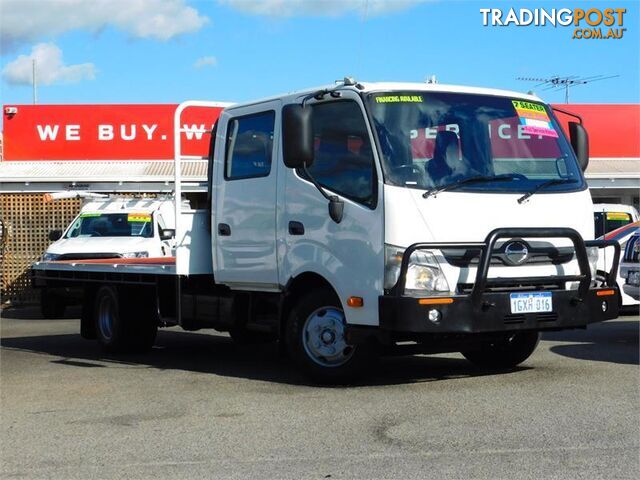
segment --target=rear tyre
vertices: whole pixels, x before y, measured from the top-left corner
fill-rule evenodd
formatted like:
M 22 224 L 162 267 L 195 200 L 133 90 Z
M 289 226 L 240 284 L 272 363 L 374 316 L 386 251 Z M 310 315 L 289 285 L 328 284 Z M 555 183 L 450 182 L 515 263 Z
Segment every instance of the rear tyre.
M 144 297 L 136 299 L 134 298 L 135 291 L 126 293 L 110 286 L 103 286 L 98 289 L 95 299 L 95 330 L 98 341 L 105 350 L 111 352 L 143 352 L 148 350 L 153 346 L 157 332 L 157 320 L 154 315 L 150 315 L 144 310 L 150 307 Z
M 478 366 L 483 368 L 498 369 L 505 369 L 514 367 L 526 360 L 533 353 L 537 346 L 539 341 L 540 335 L 537 331 L 531 332 L 527 331 L 508 335 L 501 339 L 493 341 L 482 342 L 475 346 L 467 350 L 461 352 L 469 361 Z
M 47 319 L 58 319 L 63 317 L 66 307 L 65 299 L 53 293 L 47 289 L 41 289 L 41 312 L 43 317 Z
M 353 382 L 375 359 L 375 347 L 370 344 L 350 345 L 346 343 L 345 336 L 346 325 L 344 312 L 337 296 L 327 288 L 305 294 L 297 301 L 289 316 L 287 324 L 287 345 L 291 357 L 302 370 L 316 382 L 330 384 L 341 384 Z

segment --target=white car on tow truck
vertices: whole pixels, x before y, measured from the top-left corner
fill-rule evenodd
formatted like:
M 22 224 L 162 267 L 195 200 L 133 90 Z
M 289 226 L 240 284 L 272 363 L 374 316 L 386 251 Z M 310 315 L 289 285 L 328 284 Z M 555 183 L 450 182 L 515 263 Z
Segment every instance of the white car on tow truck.
M 116 259 L 107 263 L 46 261 L 33 264 L 33 281 L 39 287 L 76 286 L 84 290 L 81 333 L 111 351 L 150 349 L 159 326 L 179 325 L 186 330 L 209 328 L 230 332 L 234 339 L 253 334 L 274 337 L 306 373 L 320 382 L 346 382 L 354 379 L 380 351 L 410 347 L 407 352 L 459 352 L 481 367 L 512 368 L 533 354 L 541 331 L 579 328 L 618 316 L 617 258 L 602 282 L 595 277 L 599 249 L 612 244 L 619 254 L 618 242 L 594 241 L 593 206 L 583 173 L 588 163 L 588 135 L 579 121 L 570 123 L 567 139 L 551 108 L 536 96 L 501 90 L 415 83 L 360 83 L 348 78 L 337 84 L 226 107 L 212 132 L 207 209 L 198 210 L 176 207 L 176 264 L 144 262 L 140 259 Z M 217 107 L 212 101 L 182 103 L 175 112 L 174 129 L 176 199 L 181 192 L 181 115 L 187 108 Z

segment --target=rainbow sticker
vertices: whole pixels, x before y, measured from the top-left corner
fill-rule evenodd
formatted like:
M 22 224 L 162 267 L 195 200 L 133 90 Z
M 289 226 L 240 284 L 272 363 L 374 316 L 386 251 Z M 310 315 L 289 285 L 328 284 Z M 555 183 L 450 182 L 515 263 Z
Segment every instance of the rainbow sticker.
M 522 132 L 527 134 L 552 137 L 557 138 L 558 134 L 553 127 L 545 108 L 539 104 L 523 101 L 512 100 L 512 102 L 522 126 Z
M 127 219 L 128 222 L 151 222 L 151 215 L 147 213 L 129 213 Z

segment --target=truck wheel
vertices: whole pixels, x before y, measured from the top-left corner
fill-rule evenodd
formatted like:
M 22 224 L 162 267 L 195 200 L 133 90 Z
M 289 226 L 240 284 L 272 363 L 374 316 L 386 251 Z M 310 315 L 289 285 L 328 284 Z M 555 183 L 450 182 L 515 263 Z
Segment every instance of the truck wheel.
M 540 336 L 539 332 L 535 331 L 532 332 L 528 331 L 509 335 L 500 340 L 483 342 L 472 348 L 461 352 L 468 360 L 476 365 L 484 368 L 501 369 L 514 367 L 527 359 L 534 351 L 538 344 Z
M 58 319 L 63 318 L 66 307 L 65 299 L 55 294 L 46 289 L 41 289 L 41 312 L 43 317 L 47 319 Z
M 302 296 L 296 303 L 289 316 L 287 326 L 287 344 L 291 358 L 314 380 L 321 383 L 340 384 L 352 382 L 375 359 L 375 351 L 373 345 L 365 344 L 354 346 L 347 344 L 345 340 L 345 317 L 339 300 L 333 292 L 323 289 Z
M 153 316 L 145 315 L 143 309 L 145 302 L 136 303 L 132 298 L 123 298 L 121 303 L 117 288 L 103 285 L 96 293 L 95 302 L 95 325 L 96 337 L 105 350 L 112 352 L 142 352 L 151 348 L 154 344 L 157 331 L 157 323 Z

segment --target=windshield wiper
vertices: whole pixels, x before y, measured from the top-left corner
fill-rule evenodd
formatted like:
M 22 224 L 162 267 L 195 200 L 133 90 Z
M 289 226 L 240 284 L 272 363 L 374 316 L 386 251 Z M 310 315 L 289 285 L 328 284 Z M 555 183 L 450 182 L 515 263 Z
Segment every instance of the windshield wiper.
M 517 178 L 522 178 L 522 175 L 516 174 L 500 174 L 502 175 L 486 176 L 474 176 L 462 179 L 439 187 L 435 187 L 424 192 L 423 194 L 423 198 L 427 198 L 431 196 L 434 196 L 443 191 L 449 191 L 464 185 L 476 183 L 511 180 Z
M 553 179 L 555 180 L 550 180 L 539 184 L 534 188 L 525 194 L 517 200 L 519 204 L 521 204 L 526 201 L 532 196 L 538 192 L 550 186 L 571 183 L 576 183 L 579 181 L 575 179 Z

